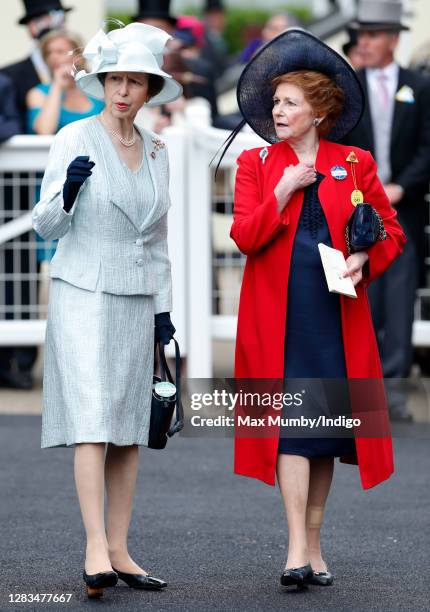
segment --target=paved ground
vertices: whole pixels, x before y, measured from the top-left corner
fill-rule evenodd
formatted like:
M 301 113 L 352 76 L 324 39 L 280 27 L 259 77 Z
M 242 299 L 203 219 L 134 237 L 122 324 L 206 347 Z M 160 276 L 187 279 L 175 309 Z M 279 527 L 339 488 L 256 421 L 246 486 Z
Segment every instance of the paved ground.
M 78 611 L 98 608 L 131 611 L 141 608 L 157 611 L 250 611 L 271 610 L 365 612 L 382 610 L 416 612 L 429 610 L 428 552 L 429 548 L 429 459 L 430 425 L 401 425 L 394 429 L 396 473 L 390 480 L 367 492 L 361 489 L 356 467 L 336 463 L 334 484 L 329 498 L 324 535 L 325 557 L 337 579 L 331 588 L 311 587 L 307 592 L 285 592 L 277 585 L 287 550 L 287 531 L 278 490 L 253 480 L 232 475 L 231 439 L 176 437 L 165 451 L 142 450 L 137 494 L 130 538 L 130 547 L 136 560 L 169 583 L 167 590 L 161 593 L 141 592 L 121 586 L 106 590 L 102 601 L 87 601 L 81 576 L 85 543 L 73 482 L 73 449 L 40 449 L 40 416 L 0 415 L 0 540 L 1 578 L 0 611 L 45 609 Z M 8 603 L 11 593 L 71 593 L 71 602 L 62 604 Z

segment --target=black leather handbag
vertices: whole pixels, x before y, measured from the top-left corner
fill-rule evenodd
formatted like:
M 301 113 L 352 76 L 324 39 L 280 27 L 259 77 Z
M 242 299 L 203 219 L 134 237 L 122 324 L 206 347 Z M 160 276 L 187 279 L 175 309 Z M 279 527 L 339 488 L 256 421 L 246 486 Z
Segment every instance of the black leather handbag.
M 177 341 L 173 338 L 175 345 L 175 376 L 176 380 L 174 381 L 165 358 L 164 347 L 162 343 L 158 342 L 155 347 L 155 353 L 159 355 L 160 363 L 160 372 L 161 376 L 153 375 L 152 396 L 150 422 L 148 441 L 148 447 L 154 449 L 161 449 L 165 448 L 168 438 L 172 436 L 183 428 L 184 424 L 184 413 L 181 398 L 180 350 Z M 173 415 L 176 407 L 176 417 L 175 422 L 172 426 Z
M 384 240 L 386 237 L 386 231 L 382 220 L 378 212 L 368 203 L 358 203 L 353 212 L 346 227 L 345 234 L 348 251 L 350 254 L 364 250 L 372 246 L 378 240 Z

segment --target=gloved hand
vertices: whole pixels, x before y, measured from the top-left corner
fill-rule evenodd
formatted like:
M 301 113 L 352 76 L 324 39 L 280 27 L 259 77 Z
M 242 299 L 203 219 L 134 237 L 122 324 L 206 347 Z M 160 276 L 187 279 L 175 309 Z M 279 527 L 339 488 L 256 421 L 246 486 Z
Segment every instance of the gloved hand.
M 77 156 L 70 164 L 67 169 L 66 180 L 63 187 L 63 202 L 64 200 L 63 208 L 66 212 L 70 211 L 74 203 L 80 188 L 85 181 L 92 173 L 91 171 L 95 164 L 94 162 L 89 161 L 89 156 Z
M 168 345 L 174 334 L 176 330 L 171 321 L 169 312 L 159 313 L 155 315 L 155 343 L 160 342 L 164 345 Z

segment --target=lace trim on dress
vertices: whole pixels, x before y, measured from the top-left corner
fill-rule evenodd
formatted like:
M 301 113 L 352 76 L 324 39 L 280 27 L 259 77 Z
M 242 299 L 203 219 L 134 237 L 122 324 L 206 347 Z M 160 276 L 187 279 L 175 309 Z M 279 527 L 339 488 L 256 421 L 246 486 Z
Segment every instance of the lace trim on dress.
M 312 238 L 317 239 L 318 231 L 324 224 L 324 214 L 318 196 L 318 188 L 320 183 L 324 177 L 322 173 L 317 173 L 317 178 L 316 182 L 306 187 L 304 191 L 304 198 L 301 216 L 301 220 L 305 229 L 309 232 Z

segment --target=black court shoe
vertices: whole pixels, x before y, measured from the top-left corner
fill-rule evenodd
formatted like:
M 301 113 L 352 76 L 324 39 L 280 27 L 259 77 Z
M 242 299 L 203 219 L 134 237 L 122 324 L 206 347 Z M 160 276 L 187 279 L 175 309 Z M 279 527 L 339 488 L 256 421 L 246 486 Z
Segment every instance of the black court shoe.
M 280 579 L 281 585 L 284 586 L 297 585 L 298 588 L 306 588 L 309 583 L 313 575 L 313 571 L 309 562 L 307 565 L 295 568 L 289 568 L 285 569 Z
M 333 576 L 330 571 L 322 572 L 324 571 L 318 572 L 313 571 L 313 574 L 310 580 L 310 584 L 321 586 L 328 586 L 333 584 L 334 577 Z
M 111 587 L 115 586 L 118 580 L 118 574 L 114 571 L 102 572 L 90 575 L 88 575 L 84 568 L 83 574 L 83 578 L 87 586 L 86 585 L 88 598 L 100 598 L 103 594 L 103 589 L 107 587 Z
M 166 582 L 158 578 L 153 577 L 148 575 L 138 574 L 125 573 L 113 568 L 118 575 L 119 579 L 127 583 L 129 587 L 134 588 L 150 590 L 159 590 L 167 586 Z

